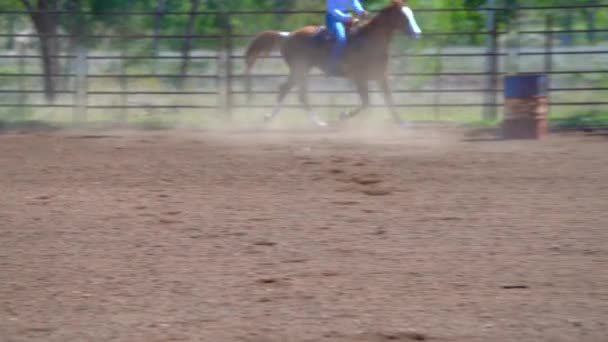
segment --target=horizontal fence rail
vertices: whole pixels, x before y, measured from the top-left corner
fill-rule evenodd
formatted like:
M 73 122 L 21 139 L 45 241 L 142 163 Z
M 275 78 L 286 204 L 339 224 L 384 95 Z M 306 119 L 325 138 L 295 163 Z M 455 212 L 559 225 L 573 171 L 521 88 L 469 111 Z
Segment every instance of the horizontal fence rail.
M 264 57 L 264 62 L 273 65 L 249 75 L 244 74 L 244 45 L 256 36 L 256 32 L 239 32 L 230 24 L 233 18 L 244 17 L 315 15 L 322 19 L 325 12 L 316 10 L 298 11 L 285 10 L 269 11 L 183 11 L 133 10 L 100 12 L 59 10 L 55 11 L 29 11 L 16 9 L 0 12 L 0 19 L 10 16 L 54 15 L 58 17 L 81 16 L 103 16 L 125 22 L 132 18 L 154 18 L 172 16 L 196 17 L 215 16 L 223 19 L 225 25 L 216 32 L 198 32 L 194 29 L 183 33 L 131 32 L 125 27 L 109 32 L 39 34 L 35 32 L 0 32 L 0 40 L 13 41 L 19 48 L 0 51 L 0 109 L 16 109 L 24 116 L 27 109 L 73 109 L 76 117 L 85 118 L 87 110 L 116 110 L 124 121 L 127 113 L 160 111 L 165 115 L 187 110 L 226 113 L 230 114 L 238 110 L 269 110 L 274 106 L 279 84 L 287 77 L 285 66 L 278 52 Z M 493 7 L 463 8 L 415 8 L 416 14 L 439 15 L 459 12 L 476 13 L 493 18 L 485 29 L 448 31 L 426 30 L 422 22 L 424 48 L 403 48 L 404 44 L 389 53 L 393 66 L 390 76 L 395 83 L 392 92 L 398 96 L 396 108 L 431 109 L 435 116 L 452 108 L 480 109 L 485 119 L 495 119 L 502 105 L 502 77 L 513 72 L 540 72 L 550 76 L 549 105 L 555 107 L 597 108 L 608 105 L 608 88 L 602 78 L 608 71 L 608 63 L 592 62 L 577 65 L 559 64 L 561 59 L 592 58 L 608 59 L 608 29 L 599 27 L 561 27 L 554 17 L 561 12 L 575 10 L 600 11 L 608 9 L 608 4 L 589 4 L 585 5 Z M 312 100 L 314 108 L 339 109 L 351 107 L 359 103 L 353 90 L 323 86 L 334 81 L 316 71 L 311 74 L 310 93 L 315 95 Z M 86 40 L 92 46 L 114 43 L 112 48 L 78 51 L 72 45 L 44 56 L 36 49 L 22 44 L 38 44 L 40 39 L 51 39 L 67 45 Z M 510 25 L 499 24 L 497 17 L 506 10 L 518 13 L 515 19 L 528 12 L 538 22 L 529 28 L 517 19 Z M 599 43 L 582 46 L 555 46 L 564 35 L 593 35 Z M 154 52 L 132 49 L 129 44 L 159 44 L 159 42 L 173 46 L 170 51 L 158 49 Z M 469 37 L 477 42 L 477 46 L 449 46 L 443 42 L 460 37 Z M 53 80 L 55 101 L 45 99 L 44 80 Z M 42 72 L 45 57 L 56 61 L 60 67 L 52 72 Z M 253 98 L 249 103 L 245 86 L 248 76 L 254 81 Z M 535 48 L 518 46 L 524 39 L 537 39 Z M 536 61 L 527 68 L 512 65 L 525 58 Z M 373 87 L 369 91 L 376 99 L 381 92 Z M 383 102 L 375 101 L 371 108 L 384 108 Z M 301 108 L 296 104 L 288 103 L 285 108 Z M 206 49 L 197 50 L 197 46 L 212 46 Z M 461 70 L 451 69 L 456 64 Z
M 198 15 L 258 15 L 262 14 L 285 15 L 310 14 L 326 14 L 321 10 L 283 10 L 263 11 L 259 10 L 253 11 L 244 11 L 234 10 L 229 12 L 223 11 L 212 11 L 207 10 L 203 11 L 162 11 L 163 15 L 182 15 L 186 16 L 191 14 Z M 597 9 L 608 8 L 608 4 L 586 4 L 582 5 L 562 5 L 540 6 L 514 6 L 510 9 L 518 11 L 528 11 L 565 10 L 590 9 Z M 465 12 L 487 11 L 502 12 L 506 8 L 498 7 L 493 8 L 480 6 L 476 8 L 415 8 L 416 13 Z M 87 11 L 78 12 L 87 15 L 128 16 L 154 16 L 159 14 L 158 11 L 101 11 L 97 12 Z M 44 13 L 59 14 L 73 14 L 73 11 L 61 10 L 34 10 L 30 11 L 18 10 L 5 10 L 0 14 L 13 15 L 24 15 Z

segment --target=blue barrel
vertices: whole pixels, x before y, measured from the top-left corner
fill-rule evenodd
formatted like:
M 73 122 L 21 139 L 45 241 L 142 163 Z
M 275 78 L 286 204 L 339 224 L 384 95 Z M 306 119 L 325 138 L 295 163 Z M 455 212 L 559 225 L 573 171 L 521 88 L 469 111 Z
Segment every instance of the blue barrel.
M 505 98 L 522 98 L 547 97 L 547 76 L 544 74 L 518 74 L 516 75 L 510 75 L 505 77 L 504 82 L 504 92 Z
M 548 87 L 547 76 L 544 74 L 518 74 L 505 76 L 504 83 L 504 94 L 505 114 L 503 124 L 503 137 L 507 139 L 539 139 L 546 135 L 548 128 L 548 97 L 547 99 Z

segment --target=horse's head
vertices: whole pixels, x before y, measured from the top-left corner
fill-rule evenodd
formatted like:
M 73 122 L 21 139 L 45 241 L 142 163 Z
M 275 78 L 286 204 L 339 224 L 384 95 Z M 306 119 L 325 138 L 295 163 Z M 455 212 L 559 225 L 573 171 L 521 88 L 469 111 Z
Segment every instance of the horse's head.
M 416 39 L 421 36 L 422 32 L 418 25 L 412 10 L 404 0 L 391 0 L 391 4 L 382 10 L 382 13 L 386 16 L 387 24 L 392 26 L 396 30 L 403 32 L 411 37 Z

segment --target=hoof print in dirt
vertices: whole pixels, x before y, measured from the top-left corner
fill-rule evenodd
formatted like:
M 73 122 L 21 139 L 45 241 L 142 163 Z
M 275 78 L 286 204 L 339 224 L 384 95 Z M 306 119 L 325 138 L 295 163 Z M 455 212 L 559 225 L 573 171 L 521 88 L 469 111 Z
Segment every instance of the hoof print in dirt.
M 257 283 L 262 284 L 274 284 L 279 282 L 279 280 L 274 278 L 262 278 L 257 280 Z
M 290 279 L 288 278 L 287 278 L 264 277 L 257 280 L 256 281 L 257 284 L 264 285 L 272 285 L 274 286 L 287 285 Z
M 387 189 L 380 188 L 376 188 L 374 189 L 366 189 L 361 192 L 364 194 L 370 196 L 386 196 L 391 194 L 392 192 L 391 190 Z
M 159 223 L 164 224 L 176 224 L 183 223 L 183 221 L 168 219 L 159 219 Z
M 371 174 L 372 175 L 360 176 L 355 176 L 350 180 L 353 182 L 362 185 L 372 185 L 382 183 L 383 181 L 379 176 Z
M 305 166 L 308 165 L 320 165 L 321 163 L 322 162 L 311 160 L 305 160 L 301 162 L 301 165 Z
M 504 289 L 529 289 L 529 286 L 527 285 L 519 284 L 521 285 L 515 284 L 508 284 L 504 285 L 501 285 L 501 288 Z
M 360 202 L 358 201 L 334 201 L 333 204 L 341 206 L 351 206 L 360 204 Z
M 360 339 L 356 339 L 356 341 L 371 341 L 375 342 L 390 341 L 406 342 L 407 341 L 427 341 L 428 337 L 422 333 L 416 332 L 397 332 L 395 333 L 383 333 L 361 334 Z
M 249 219 L 249 221 L 256 222 L 263 222 L 272 221 L 272 218 L 268 217 L 259 217 L 257 218 L 253 218 Z
M 253 244 L 256 246 L 262 246 L 269 247 L 276 246 L 277 244 L 276 242 L 266 241 L 258 241 Z

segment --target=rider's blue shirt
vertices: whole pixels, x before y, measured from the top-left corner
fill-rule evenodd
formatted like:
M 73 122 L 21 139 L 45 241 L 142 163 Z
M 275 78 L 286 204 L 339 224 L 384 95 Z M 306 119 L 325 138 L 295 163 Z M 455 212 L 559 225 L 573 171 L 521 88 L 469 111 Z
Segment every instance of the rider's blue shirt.
M 327 0 L 327 12 L 331 15 L 336 19 L 342 22 L 346 19 L 352 17 L 346 12 L 353 8 L 356 13 L 360 14 L 364 12 L 364 10 L 359 0 Z

